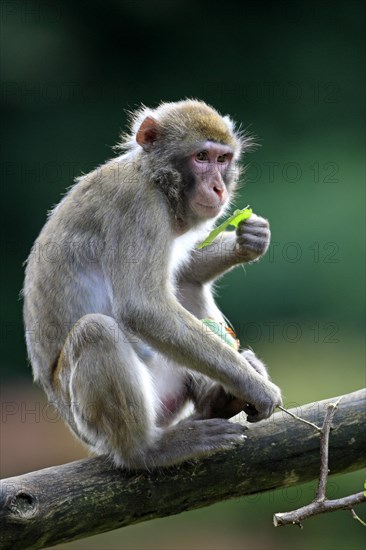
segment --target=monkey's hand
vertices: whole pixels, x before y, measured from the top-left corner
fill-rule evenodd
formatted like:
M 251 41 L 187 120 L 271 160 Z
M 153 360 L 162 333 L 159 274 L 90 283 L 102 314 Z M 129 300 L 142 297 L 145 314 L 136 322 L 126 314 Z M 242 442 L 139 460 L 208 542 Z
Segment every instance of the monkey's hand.
M 209 386 L 208 390 L 203 392 L 200 396 L 196 396 L 195 403 L 195 411 L 196 409 L 195 417 L 200 419 L 205 418 L 221 418 L 228 419 L 236 415 L 242 411 L 246 404 L 245 400 L 237 398 L 233 395 L 229 393 L 219 384 L 214 384 Z
M 275 407 L 282 403 L 281 393 L 280 389 L 268 380 L 268 374 L 265 366 L 255 355 L 251 350 L 244 350 L 241 354 L 253 370 L 260 375 L 260 379 L 250 377 L 245 384 L 245 387 L 240 397 L 233 394 L 224 389 L 222 385 L 217 383 L 213 383 L 204 384 L 205 377 L 200 378 L 196 375 L 194 379 L 197 386 L 193 385 L 193 399 L 195 406 L 197 418 L 223 418 L 228 419 L 238 414 L 243 410 L 247 415 L 248 422 L 256 422 L 270 416 L 274 411 Z M 197 385 L 198 381 L 202 382 Z
M 261 380 L 248 384 L 246 388 L 247 398 L 247 403 L 244 405 L 242 410 L 247 414 L 247 420 L 252 423 L 265 419 L 271 416 L 277 406 L 282 405 L 281 391 L 275 384 L 261 377 Z
M 269 417 L 273 413 L 275 408 L 282 403 L 281 393 L 279 388 L 269 381 L 264 378 L 263 383 L 255 387 L 254 392 L 246 392 L 248 396 L 246 399 L 237 397 L 226 391 L 221 385 L 216 384 L 206 393 L 199 398 L 195 404 L 197 418 L 223 418 L 228 419 L 238 414 L 243 411 L 247 414 L 247 421 L 253 423 Z
M 256 260 L 265 254 L 269 246 L 271 233 L 270 234 L 269 222 L 265 219 L 254 214 L 250 218 L 239 223 L 236 233 L 236 253 L 240 257 L 242 262 L 248 262 Z
M 278 405 L 282 404 L 281 392 L 279 388 L 270 381 L 267 370 L 263 362 L 257 358 L 252 350 L 247 349 L 241 352 L 242 356 L 249 364 L 263 379 L 248 385 L 252 387 L 252 394 L 247 401 L 237 398 L 232 398 L 233 400 L 226 405 L 226 409 L 235 411 L 235 414 L 243 410 L 247 415 L 248 422 L 256 422 L 270 416 Z

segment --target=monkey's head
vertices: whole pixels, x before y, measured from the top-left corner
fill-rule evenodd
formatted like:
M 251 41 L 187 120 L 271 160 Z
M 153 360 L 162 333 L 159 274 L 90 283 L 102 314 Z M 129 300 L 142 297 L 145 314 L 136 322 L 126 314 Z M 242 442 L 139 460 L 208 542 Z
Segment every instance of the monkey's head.
M 223 117 L 214 109 L 202 101 L 186 100 L 175 103 L 164 103 L 154 110 L 144 107 L 132 115 L 131 133 L 121 146 L 140 155 L 142 168 L 145 176 L 154 184 L 159 186 L 166 196 L 175 218 L 180 220 L 191 226 L 203 221 L 216 218 L 224 212 L 236 186 L 240 173 L 237 163 L 244 147 L 250 145 L 250 139 L 236 130 L 232 121 L 227 115 Z

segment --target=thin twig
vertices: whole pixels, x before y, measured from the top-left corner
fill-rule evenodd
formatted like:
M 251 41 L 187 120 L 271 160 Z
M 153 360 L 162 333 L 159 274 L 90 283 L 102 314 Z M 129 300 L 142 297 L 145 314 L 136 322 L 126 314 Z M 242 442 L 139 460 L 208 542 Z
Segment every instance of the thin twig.
M 329 449 L 329 436 L 331 428 L 331 424 L 338 405 L 341 399 L 341 397 L 334 403 L 328 404 L 321 432 L 320 449 L 320 472 L 318 484 L 315 499 L 316 502 L 323 501 L 326 497 L 326 487 L 328 475 Z
M 315 424 L 300 417 L 283 407 L 281 406 L 276 407 L 278 408 L 292 417 L 297 420 L 312 427 L 321 433 L 322 432 L 322 428 L 321 428 Z
M 357 515 L 355 511 L 351 508 L 351 511 L 350 509 L 353 518 L 358 521 L 365 527 L 366 527 L 366 523 Z

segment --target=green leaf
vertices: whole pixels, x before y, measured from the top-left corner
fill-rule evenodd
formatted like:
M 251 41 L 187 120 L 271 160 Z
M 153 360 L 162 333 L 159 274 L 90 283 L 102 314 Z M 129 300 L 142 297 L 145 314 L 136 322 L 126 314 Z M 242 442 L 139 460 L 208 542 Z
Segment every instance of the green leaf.
M 207 238 L 201 243 L 196 246 L 197 249 L 201 249 L 211 244 L 218 235 L 222 232 L 230 225 L 231 225 L 237 228 L 240 222 L 251 217 L 252 213 L 252 209 L 247 206 L 243 209 L 239 210 L 235 210 L 233 214 L 225 221 L 220 225 L 211 231 Z
M 239 345 L 237 340 L 226 331 L 225 326 L 221 323 L 219 323 L 210 318 L 206 318 L 201 320 L 201 321 L 209 330 L 215 334 L 225 343 L 236 350 L 238 350 Z

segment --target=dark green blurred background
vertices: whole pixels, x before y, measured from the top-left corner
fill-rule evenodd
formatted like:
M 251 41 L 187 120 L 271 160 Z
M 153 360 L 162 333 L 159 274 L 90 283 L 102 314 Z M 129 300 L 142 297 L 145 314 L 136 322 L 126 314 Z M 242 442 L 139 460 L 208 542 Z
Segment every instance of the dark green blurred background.
M 5 399 L 36 401 L 42 395 L 30 387 L 31 373 L 26 360 L 19 295 L 23 277 L 23 264 L 48 212 L 76 177 L 108 159 L 126 120 L 126 109 L 189 97 L 199 97 L 235 119 L 256 136 L 261 147 L 246 157 L 246 184 L 236 202 L 237 208 L 250 204 L 255 212 L 269 218 L 272 230 L 272 247 L 262 262 L 234 272 L 221 281 L 217 300 L 235 327 L 243 345 L 250 344 L 269 365 L 273 380 L 283 388 L 286 404 L 303 403 L 350 392 L 365 385 L 364 323 L 365 231 L 365 178 L 364 46 L 365 7 L 362 1 L 334 1 L 267 2 L 168 0 L 156 2 L 106 0 L 102 2 L 4 1 L 1 9 L 2 121 L 4 125 L 2 144 L 3 249 L 2 338 L 1 369 Z M 61 547 L 66 548 L 167 548 L 316 549 L 357 549 L 363 546 L 364 531 L 345 511 L 308 521 L 303 532 L 290 529 L 275 530 L 271 525 L 271 513 L 296 507 L 312 499 L 312 484 L 284 493 L 280 491 L 249 500 L 226 504 Z M 13 437 L 23 420 L 15 418 L 2 460 L 3 476 L 68 460 L 68 454 L 45 459 L 45 453 L 15 468 L 19 436 Z M 361 472 L 332 478 L 333 496 L 359 491 L 365 474 Z M 36 453 L 36 437 L 47 437 L 37 432 L 28 445 Z M 44 448 L 53 447 L 53 434 L 49 430 Z M 31 418 L 26 433 L 33 433 Z

